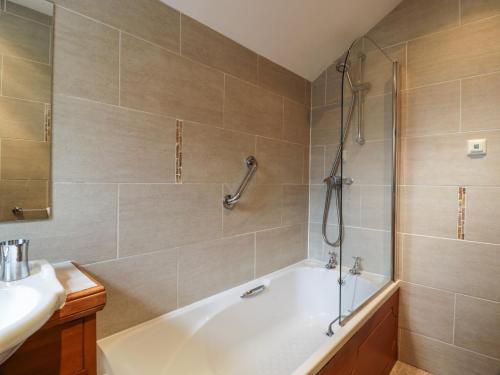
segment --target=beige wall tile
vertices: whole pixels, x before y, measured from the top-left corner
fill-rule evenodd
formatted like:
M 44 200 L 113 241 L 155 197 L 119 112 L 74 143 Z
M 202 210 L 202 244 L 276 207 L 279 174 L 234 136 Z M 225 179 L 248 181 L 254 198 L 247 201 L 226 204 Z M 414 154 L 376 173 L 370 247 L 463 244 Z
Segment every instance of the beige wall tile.
M 179 248 L 179 306 L 183 306 L 217 293 L 244 283 L 252 279 L 254 274 L 255 245 L 254 233 L 210 242 L 203 242 L 193 245 Z
M 282 223 L 288 225 L 306 223 L 308 220 L 309 191 L 308 185 L 283 185 L 283 212 Z
M 387 140 L 383 141 L 370 141 L 361 146 L 357 144 L 344 144 L 343 176 L 353 178 L 355 182 L 361 184 L 390 185 L 392 181 L 392 140 Z M 327 166 L 331 164 L 327 162 Z
M 259 56 L 259 81 L 261 85 L 277 93 L 295 101 L 301 104 L 306 104 L 306 80 L 294 73 L 282 67 L 263 57 Z
M 361 257 L 361 265 L 363 270 L 390 277 L 392 264 L 391 259 L 391 237 L 390 232 L 386 231 L 374 230 L 363 228 L 344 227 L 344 239 L 342 247 L 343 261 L 342 266 L 352 267 L 353 263 L 352 257 L 357 256 Z M 328 225 L 329 239 L 335 241 L 338 237 L 338 225 Z
M 55 28 L 54 79 L 54 89 L 55 93 L 81 97 L 113 104 L 118 104 L 119 92 L 119 32 L 102 24 L 58 7 Z
M 349 186 L 345 185 L 342 194 L 342 204 L 344 224 L 350 226 L 360 226 L 360 186 L 354 185 Z M 326 184 L 320 185 L 310 185 L 310 221 L 314 222 L 321 223 L 323 218 L 326 193 Z M 328 224 L 338 224 L 336 196 L 335 191 L 333 191 L 331 201 L 328 219 Z
M 374 186 L 366 185 L 360 187 L 361 191 L 361 227 L 384 230 L 390 230 L 392 222 L 392 188 L 389 186 Z
M 284 113 L 283 134 L 283 138 L 288 141 L 305 145 L 309 145 L 310 141 L 310 113 L 309 109 L 302 105 L 299 105 L 286 99 L 284 101 Z
M 458 198 L 458 189 L 455 187 L 435 187 L 413 186 L 402 186 L 400 189 L 400 230 L 405 233 L 420 234 L 451 238 L 456 238 L 457 232 Z
M 0 54 L 28 59 L 34 61 L 47 64 L 50 63 L 50 54 L 51 30 L 49 26 L 7 13 L 3 13 L 0 22 Z
M 392 118 L 392 94 L 386 94 L 384 95 L 366 97 L 364 100 L 363 107 L 364 113 L 362 127 L 362 135 L 366 141 L 382 140 L 387 139 L 392 139 L 393 135 Z M 351 137 L 355 140 L 357 136 L 357 130 L 358 122 L 357 121 L 351 123 L 352 128 L 350 129 Z
M 242 198 L 232 210 L 224 209 L 223 214 L 223 231 L 225 237 L 229 236 L 277 227 L 281 225 L 282 207 L 282 186 L 276 185 L 259 185 L 254 182 L 250 183 Z M 233 184 L 228 186 L 224 185 L 224 195 L 229 194 L 233 194 L 238 184 Z
M 439 33 L 409 42 L 408 47 L 408 81 L 409 87 L 416 87 L 428 84 L 463 78 L 474 75 L 498 71 L 500 67 L 500 45 L 496 42 L 500 37 L 500 16 L 483 21 L 464 25 L 458 29 Z
M 500 359 L 500 303 L 470 297 L 458 294 L 456 298 L 455 337 L 455 345 L 483 354 Z
M 454 305 L 456 296 L 452 293 L 402 282 L 400 292 L 399 323 L 399 327 L 407 330 L 443 341 L 451 344 L 453 340 Z
M 327 256 L 325 256 L 323 248 L 323 242 L 321 228 L 321 224 L 313 223 L 309 223 L 308 244 L 308 254 L 309 258 L 318 260 L 323 261 L 327 261 Z
M 252 134 L 276 138 L 280 138 L 282 134 L 283 120 L 283 99 L 280 97 L 266 90 L 254 85 L 232 77 L 226 76 L 225 87 L 224 120 L 224 127 L 231 129 L 243 131 Z
M 325 93 L 326 87 L 326 71 L 324 71 L 313 81 L 311 86 L 312 94 L 312 101 L 311 103 L 312 107 L 322 106 L 326 104 L 325 97 L 326 91 Z
M 465 239 L 467 240 L 500 244 L 500 188 L 486 188 L 468 187 L 466 191 L 466 205 L 465 228 Z
M 170 311 L 177 307 L 177 250 L 170 250 L 144 255 L 88 265 L 84 267 L 105 286 L 107 294 L 106 308 L 98 314 L 97 325 L 98 338 L 102 338 Z
M 41 23 L 47 25 L 51 25 L 52 23 L 53 17 L 39 12 L 32 9 L 13 2 L 11 1 L 7 1 L 6 8 L 7 12 Z
M 311 184 L 321 184 L 326 176 L 325 175 L 325 146 L 316 146 L 311 148 L 310 157 L 310 180 L 309 180 Z
M 500 246 L 465 241 L 434 238 L 409 235 L 405 235 L 403 239 L 403 278 L 407 281 L 431 287 L 493 300 L 500 301 L 500 292 L 497 287 L 498 282 L 494 276 L 500 266 L 500 260 L 498 256 Z
M 177 185 L 167 184 L 125 184 L 120 186 L 119 239 L 120 246 L 119 251 L 120 257 L 140 254 L 206 240 L 214 239 L 221 236 L 222 226 L 222 220 L 221 216 L 222 208 L 221 186 L 213 184 L 201 185 L 182 184 Z
M 310 147 L 304 147 L 303 150 L 303 167 L 302 184 L 309 184 L 310 176 L 309 168 L 310 164 Z
M 96 0 L 55 0 L 56 4 L 63 6 L 98 20 L 116 28 L 121 29 L 131 34 L 135 35 L 166 48 L 175 51 L 179 51 L 180 27 L 180 16 L 179 12 L 159 1 L 151 0 L 144 0 L 140 1 L 132 0 L 108 0 L 104 1 Z
M 302 225 L 295 225 L 286 227 L 268 230 L 256 233 L 256 276 L 259 277 L 295 263 L 307 257 L 307 250 L 304 244 L 304 230 Z
M 500 186 L 500 174 L 497 167 L 500 162 L 500 132 L 479 133 L 451 134 L 447 135 L 430 137 L 408 138 L 403 140 L 404 176 L 405 184 L 411 185 L 424 183 L 430 185 L 473 185 L 486 186 L 491 185 Z M 467 156 L 467 139 L 487 138 L 488 144 L 488 155 L 484 158 L 471 158 Z
M 339 141 L 341 133 L 341 108 L 337 105 L 330 105 L 328 106 L 315 108 L 312 110 L 311 123 L 311 145 L 315 146 L 320 145 L 337 144 Z
M 2 125 L 0 128 L 0 137 L 5 138 L 14 138 L 28 140 L 41 141 L 45 141 L 45 104 L 3 97 L 0 97 L 0 121 Z
M 498 105 L 498 99 L 500 96 L 500 73 L 468 79 L 462 81 L 462 128 L 466 131 L 483 130 L 500 129 L 500 109 Z
M 223 74 L 213 69 L 174 54 L 128 35 L 122 34 L 121 63 L 121 84 L 120 89 L 122 105 L 141 110 L 175 116 L 182 119 L 205 123 L 218 125 L 222 123 L 222 103 L 224 79 Z
M 79 99 L 57 96 L 55 100 L 54 113 L 54 166 L 53 173 L 55 181 L 115 182 L 174 182 L 175 172 L 175 120 L 159 116 Z
M 365 92 L 365 96 L 373 96 L 391 93 L 392 91 L 393 77 L 393 62 L 387 57 L 386 53 L 382 53 L 379 49 L 370 49 L 365 52 L 366 57 L 363 63 L 364 68 L 363 77 L 363 82 L 367 82 L 371 84 L 369 90 Z M 350 95 L 350 90 L 347 89 L 347 83 L 344 82 L 344 95 Z
M 402 128 L 403 134 L 407 136 L 439 134 L 454 132 L 458 132 L 460 127 L 460 82 L 456 81 L 422 88 L 414 89 L 407 91 L 402 94 Z
M 258 58 L 257 54 L 212 29 L 185 15 L 182 15 L 182 33 L 181 48 L 182 54 L 230 74 L 251 82 L 257 82 L 257 72 Z
M 183 182 L 206 182 L 233 183 L 240 182 L 247 171 L 245 163 L 246 158 L 251 155 L 255 155 L 255 137 L 250 135 L 211 127 L 192 123 L 183 123 L 182 167 L 182 176 Z
M 3 59 L 2 85 L 2 94 L 5 96 L 47 103 L 51 102 L 51 77 L 52 67 L 48 65 L 29 61 L 21 59 L 4 56 Z
M 15 220 L 16 216 L 12 212 L 13 207 L 23 207 L 31 209 L 41 209 L 49 207 L 49 198 L 48 181 L 24 180 L 0 180 L 0 220 Z
M 312 84 L 310 81 L 306 81 L 306 100 L 305 98 L 306 107 L 310 109 L 311 108 L 312 100 Z
M 500 14 L 500 3 L 496 0 L 461 0 L 462 22 L 470 22 Z
M 31 240 L 30 247 L 30 259 L 45 259 L 51 262 L 57 262 L 70 260 L 83 264 L 101 261 L 116 257 L 117 249 L 116 238 L 117 216 L 117 186 L 112 184 L 53 184 L 53 218 L 49 220 L 32 222 L 2 224 L 2 237 L 9 238 L 27 238 Z
M 302 180 L 304 159 L 303 155 L 304 151 L 304 147 L 299 145 L 278 141 L 257 137 L 256 157 L 259 162 L 259 167 L 256 173 L 256 180 L 262 184 L 278 184 L 282 183 L 301 184 Z
M 0 173 L 2 179 L 19 180 L 25 180 L 29 179 L 40 180 L 47 180 L 50 176 L 50 144 L 45 142 L 2 139 L 0 147 Z
M 500 362 L 490 358 L 474 353 L 440 341 L 415 334 L 405 330 L 401 330 L 399 338 L 400 342 L 399 359 L 404 362 L 437 375 L 441 374 L 445 375 L 476 375 L 497 374 L 500 370 Z
M 457 1 L 453 0 L 422 0 L 416 1 L 408 0 L 404 0 L 368 33 L 377 43 L 383 46 L 391 45 L 427 34 L 446 29 L 454 26 L 458 26 L 459 22 L 459 5 Z

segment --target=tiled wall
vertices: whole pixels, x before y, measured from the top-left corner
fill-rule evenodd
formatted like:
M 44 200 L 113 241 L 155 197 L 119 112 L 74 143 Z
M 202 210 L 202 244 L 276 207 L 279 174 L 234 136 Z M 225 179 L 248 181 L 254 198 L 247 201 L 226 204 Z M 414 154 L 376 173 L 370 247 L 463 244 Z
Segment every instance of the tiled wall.
M 494 375 L 500 372 L 500 178 L 500 0 L 405 0 L 368 34 L 385 47 L 402 50 L 405 81 L 403 88 L 401 129 L 402 133 L 401 175 L 399 188 L 400 208 L 399 236 L 400 274 L 402 285 L 400 320 L 400 359 L 438 375 L 463 374 Z M 487 138 L 489 154 L 482 158 L 467 157 L 467 139 Z
M 392 62 L 373 46 L 367 39 L 357 44 L 349 56 L 351 77 L 354 83 L 369 83 L 370 89 L 364 92 L 362 101 L 364 109 L 363 126 L 364 145 L 355 142 L 358 129 L 358 98 L 353 114 L 347 136 L 344 142 L 342 168 L 343 177 L 355 180 L 352 185 L 344 185 L 342 192 L 342 206 L 344 225 L 344 240 L 342 246 L 342 266 L 351 267 L 353 263 L 352 256 L 360 256 L 362 260 L 362 269 L 390 278 L 392 265 L 391 259 L 392 189 L 392 102 Z M 332 250 L 338 254 L 340 250 L 325 244 L 321 234 L 326 190 L 326 186 L 323 180 L 330 172 L 339 146 L 341 134 L 341 95 L 342 76 L 336 69 L 336 61 L 312 83 L 311 149 L 309 253 L 311 257 L 326 262 L 329 257 L 328 252 Z M 338 223 L 335 192 L 333 192 L 328 220 L 327 235 L 332 242 L 338 238 Z M 344 86 L 344 126 L 347 126 L 347 116 L 351 99 L 351 91 L 345 79 Z M 358 53 L 362 53 L 364 57 L 363 68 L 363 76 L 359 77 Z M 401 50 L 387 51 L 395 56 Z M 338 60 L 344 62 L 345 57 Z M 336 173 L 340 175 L 340 168 Z
M 49 196 L 48 181 L 50 174 L 50 159 L 49 126 L 51 93 L 51 68 L 52 17 L 40 13 L 8 1 L 4 2 L 0 1 L 3 11 L 0 15 L 0 169 L 0 221 L 16 219 L 11 210 L 16 206 L 28 209 L 43 209 L 48 207 Z
M 109 297 L 106 309 L 98 316 L 98 335 L 102 337 L 301 260 L 307 256 L 308 175 L 310 83 L 156 0 L 86 0 L 56 0 L 53 174 L 54 217 L 51 221 L 1 225 L 2 236 L 32 238 L 32 258 L 45 258 L 51 261 L 73 260 L 83 264 L 106 285 Z M 243 199 L 232 211 L 222 208 L 223 195 L 234 191 L 245 172 L 244 159 L 252 153 L 258 158 L 259 168 Z

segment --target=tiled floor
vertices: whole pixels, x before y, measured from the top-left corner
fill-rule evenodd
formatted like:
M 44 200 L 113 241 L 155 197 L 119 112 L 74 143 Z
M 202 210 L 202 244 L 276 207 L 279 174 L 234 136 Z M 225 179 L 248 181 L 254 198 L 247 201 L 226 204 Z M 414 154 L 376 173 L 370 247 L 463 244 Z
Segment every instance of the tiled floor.
M 406 364 L 402 362 L 398 361 L 393 368 L 390 374 L 391 375 L 433 375 L 425 371 Z

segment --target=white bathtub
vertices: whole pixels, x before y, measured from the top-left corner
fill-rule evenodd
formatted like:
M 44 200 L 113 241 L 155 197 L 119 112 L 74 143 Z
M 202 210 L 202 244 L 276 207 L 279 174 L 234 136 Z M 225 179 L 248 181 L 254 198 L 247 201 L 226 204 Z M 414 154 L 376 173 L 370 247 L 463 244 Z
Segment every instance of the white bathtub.
M 335 326 L 335 334 L 331 338 L 325 335 L 328 323 L 338 315 L 339 290 L 337 280 L 340 274 L 335 270 L 327 270 L 315 262 L 305 261 L 172 312 L 98 341 L 99 374 L 116 375 L 161 375 L 166 374 L 229 375 L 280 375 L 316 373 L 396 289 L 396 283 L 389 283 L 382 277 L 365 273 L 361 276 L 347 277 L 342 296 L 346 308 L 354 309 L 378 290 L 383 283 L 389 285 L 342 327 Z M 250 298 L 241 299 L 240 295 L 249 289 L 262 284 L 266 286 L 265 292 Z

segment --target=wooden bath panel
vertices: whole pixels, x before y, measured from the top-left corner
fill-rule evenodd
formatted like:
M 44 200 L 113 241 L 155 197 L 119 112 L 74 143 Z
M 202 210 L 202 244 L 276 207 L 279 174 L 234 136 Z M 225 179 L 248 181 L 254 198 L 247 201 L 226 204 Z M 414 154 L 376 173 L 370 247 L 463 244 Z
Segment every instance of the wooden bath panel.
M 371 318 L 367 321 L 329 362 L 319 371 L 318 375 L 388 375 L 397 360 L 397 337 L 399 297 L 399 289 L 385 302 Z

